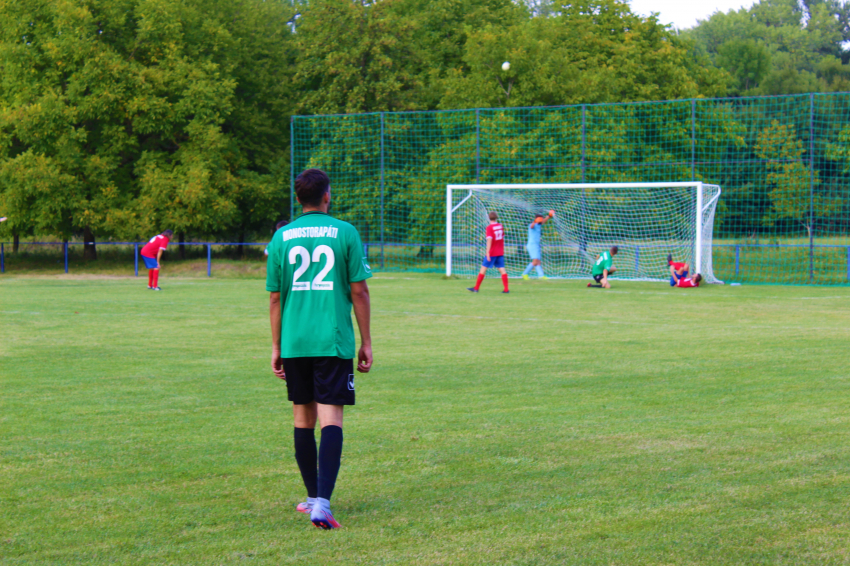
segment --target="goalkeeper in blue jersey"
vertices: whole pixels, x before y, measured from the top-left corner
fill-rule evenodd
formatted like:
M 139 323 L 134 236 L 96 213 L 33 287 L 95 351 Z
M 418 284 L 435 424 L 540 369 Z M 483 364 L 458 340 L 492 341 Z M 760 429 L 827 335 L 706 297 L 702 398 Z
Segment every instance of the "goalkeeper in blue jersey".
M 524 280 L 528 280 L 530 271 L 535 268 L 538 278 L 545 280 L 548 277 L 545 277 L 541 262 L 541 246 L 542 226 L 550 219 L 554 217 L 554 210 L 550 210 L 547 217 L 541 214 L 536 214 L 534 220 L 528 227 L 528 238 L 526 248 L 531 260 L 522 275 Z

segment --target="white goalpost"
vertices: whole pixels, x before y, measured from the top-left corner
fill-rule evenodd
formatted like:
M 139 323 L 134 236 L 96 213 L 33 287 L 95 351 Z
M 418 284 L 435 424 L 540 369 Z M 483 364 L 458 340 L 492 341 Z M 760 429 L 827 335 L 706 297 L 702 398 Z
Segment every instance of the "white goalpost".
M 446 274 L 470 277 L 477 273 L 485 252 L 485 228 L 489 222 L 488 212 L 496 212 L 505 229 L 505 263 L 510 277 L 518 277 L 530 261 L 526 248 L 528 228 L 535 216 L 553 210 L 556 214 L 543 228 L 541 243 L 543 269 L 548 277 L 572 279 L 589 278 L 592 264 L 599 253 L 615 245 L 620 249 L 614 262 L 617 279 L 644 281 L 669 281 L 667 255 L 672 254 L 674 260 L 690 263 L 692 274 L 700 273 L 707 283 L 723 283 L 714 276 L 712 266 L 712 241 L 715 210 L 721 191 L 720 186 L 697 182 L 670 183 L 526 184 L 448 185 L 446 191 Z

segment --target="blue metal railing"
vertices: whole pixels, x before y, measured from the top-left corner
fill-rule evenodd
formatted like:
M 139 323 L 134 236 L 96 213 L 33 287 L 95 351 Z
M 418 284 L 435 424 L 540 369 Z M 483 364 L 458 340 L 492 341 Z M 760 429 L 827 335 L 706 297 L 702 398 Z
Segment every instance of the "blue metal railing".
M 734 276 L 739 278 L 741 271 L 741 248 L 799 248 L 810 249 L 810 244 L 714 244 L 711 248 L 716 249 L 723 248 L 734 249 Z M 184 242 L 185 246 L 206 246 L 207 274 L 211 278 L 212 270 L 212 246 L 268 246 L 267 242 L 247 242 L 243 243 L 225 242 Z M 77 245 L 86 245 L 86 242 L 22 242 L 21 245 L 34 246 L 62 246 L 65 273 L 69 273 L 69 247 Z M 404 243 L 363 243 L 364 253 L 368 258 L 369 248 L 396 247 L 442 247 L 444 244 Z M 97 246 L 107 246 L 114 245 L 133 246 L 134 254 L 134 274 L 138 277 L 139 269 L 139 248 L 147 242 L 96 242 Z M 846 249 L 846 277 L 850 282 L 850 245 L 830 244 L 814 244 L 814 248 L 829 249 Z M 631 245 L 635 252 L 634 264 L 636 273 L 640 270 L 640 248 L 648 248 L 669 247 L 669 244 L 643 244 L 641 245 Z M 5 245 L 9 242 L 0 242 L 0 273 L 5 273 Z M 465 247 L 480 247 L 476 243 Z M 171 245 L 180 245 L 178 242 Z

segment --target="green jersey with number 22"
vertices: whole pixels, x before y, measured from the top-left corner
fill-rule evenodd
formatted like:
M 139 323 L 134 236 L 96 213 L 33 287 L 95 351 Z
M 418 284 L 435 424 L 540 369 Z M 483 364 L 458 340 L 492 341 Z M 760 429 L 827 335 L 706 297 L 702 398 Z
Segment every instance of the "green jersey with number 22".
M 355 357 L 355 340 L 351 314 L 352 308 L 350 284 L 371 278 L 371 271 L 365 259 L 359 234 L 352 225 L 320 212 L 308 212 L 276 232 L 268 248 L 266 291 L 280 292 L 282 316 L 281 341 L 281 358 L 333 356 L 348 359 Z
M 603 251 L 593 266 L 592 271 L 592 275 L 599 275 L 603 274 L 604 270 L 610 270 L 613 263 L 613 259 L 609 251 Z

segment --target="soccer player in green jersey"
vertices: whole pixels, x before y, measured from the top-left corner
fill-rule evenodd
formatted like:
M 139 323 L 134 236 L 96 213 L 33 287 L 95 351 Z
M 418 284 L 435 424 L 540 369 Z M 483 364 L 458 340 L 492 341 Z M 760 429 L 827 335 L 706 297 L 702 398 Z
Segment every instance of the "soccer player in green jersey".
M 359 372 L 367 373 L 373 364 L 370 330 L 370 298 L 366 281 L 371 275 L 357 231 L 352 225 L 329 216 L 330 184 L 327 174 L 317 169 L 307 169 L 295 181 L 296 198 L 303 207 L 303 215 L 276 232 L 269 245 L 266 290 L 270 292 L 270 315 L 272 335 L 271 365 L 275 375 L 286 381 L 289 401 L 293 402 L 295 455 L 309 498 L 297 506 L 298 512 L 309 513 L 315 526 L 329 530 L 340 526 L 331 513 L 330 501 L 340 466 L 343 438 L 343 407 L 355 403 L 353 360 L 355 353 L 355 339 L 351 317 L 352 305 L 360 331 L 361 345 L 357 355 Z M 314 429 L 318 418 L 321 426 L 321 440 L 317 451 Z
M 616 271 L 616 268 L 613 268 L 613 256 L 618 253 L 618 247 L 615 245 L 610 248 L 610 251 L 606 251 L 600 254 L 593 266 L 592 271 L 592 276 L 596 284 L 588 283 L 588 287 L 606 288 L 610 288 L 610 284 L 608 281 L 608 276 Z

